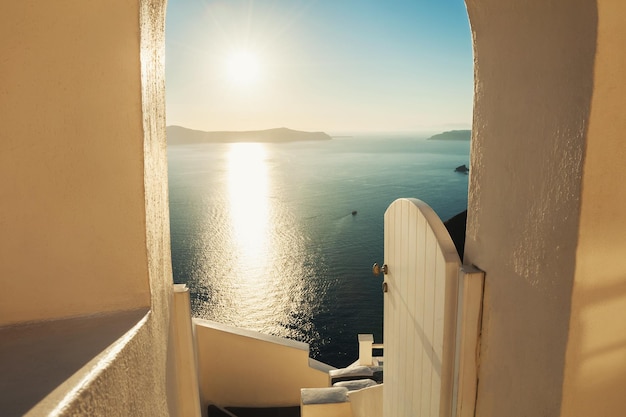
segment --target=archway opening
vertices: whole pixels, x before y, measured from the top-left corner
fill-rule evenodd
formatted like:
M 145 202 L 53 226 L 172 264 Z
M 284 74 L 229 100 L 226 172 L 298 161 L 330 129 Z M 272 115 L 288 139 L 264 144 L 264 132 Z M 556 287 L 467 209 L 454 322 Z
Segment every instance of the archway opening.
M 382 297 L 379 280 L 371 276 L 371 263 L 382 260 L 384 210 L 398 197 L 417 197 L 429 203 L 444 221 L 467 207 L 467 173 L 455 168 L 469 165 L 469 131 L 472 117 L 473 65 L 469 26 L 464 1 L 363 3 L 357 0 L 344 2 L 277 1 L 169 2 L 166 32 L 167 111 L 172 255 L 175 281 L 190 286 L 194 316 L 310 343 L 312 357 L 340 367 L 355 361 L 357 333 L 373 333 L 378 341 L 382 339 Z

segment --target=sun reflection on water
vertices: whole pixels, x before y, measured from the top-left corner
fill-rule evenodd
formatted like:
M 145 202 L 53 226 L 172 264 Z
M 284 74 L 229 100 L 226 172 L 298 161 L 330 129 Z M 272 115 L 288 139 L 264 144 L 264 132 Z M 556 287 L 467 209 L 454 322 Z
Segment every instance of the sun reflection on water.
M 225 324 L 312 343 L 318 340 L 319 334 L 313 321 L 313 315 L 326 290 L 314 276 L 320 271 L 312 267 L 313 261 L 307 246 L 308 238 L 298 223 L 292 207 L 281 196 L 282 178 L 274 175 L 272 162 L 276 157 L 275 150 L 269 145 L 258 143 L 235 143 L 224 146 L 224 158 L 217 158 L 211 168 L 220 173 L 222 187 L 211 202 L 219 208 L 206 213 L 217 227 L 205 226 L 203 242 L 208 242 L 195 266 L 198 278 L 196 291 L 204 295 L 193 307 L 199 316 Z
M 228 157 L 228 185 L 231 223 L 234 240 L 239 260 L 238 264 L 248 271 L 261 267 L 265 264 L 268 255 L 269 245 L 268 237 L 269 221 L 269 215 L 268 172 L 265 149 L 261 143 L 236 143 L 231 145 Z

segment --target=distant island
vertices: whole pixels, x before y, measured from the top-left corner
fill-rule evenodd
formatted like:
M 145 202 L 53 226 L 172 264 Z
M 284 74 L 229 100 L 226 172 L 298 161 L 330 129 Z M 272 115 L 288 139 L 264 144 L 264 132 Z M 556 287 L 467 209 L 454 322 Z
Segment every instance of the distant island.
M 279 128 L 263 130 L 247 131 L 208 131 L 194 130 L 179 126 L 167 126 L 166 130 L 167 136 L 167 141 L 169 145 L 193 144 L 206 143 L 224 143 L 249 142 L 280 143 L 298 141 L 306 141 L 329 140 L 332 138 L 324 132 L 311 132 L 299 131 L 286 128 Z
M 469 141 L 471 138 L 471 130 L 451 130 L 453 131 L 448 131 L 438 134 L 432 136 L 427 140 L 458 140 Z

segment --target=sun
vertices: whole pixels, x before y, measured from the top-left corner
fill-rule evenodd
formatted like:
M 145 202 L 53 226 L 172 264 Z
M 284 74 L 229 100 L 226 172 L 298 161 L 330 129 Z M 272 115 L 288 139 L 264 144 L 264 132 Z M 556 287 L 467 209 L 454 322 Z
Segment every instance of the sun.
M 256 84 L 260 80 L 261 69 L 259 60 L 257 54 L 247 50 L 238 50 L 230 53 L 226 58 L 224 70 L 226 78 L 231 84 L 237 87 L 250 87 Z

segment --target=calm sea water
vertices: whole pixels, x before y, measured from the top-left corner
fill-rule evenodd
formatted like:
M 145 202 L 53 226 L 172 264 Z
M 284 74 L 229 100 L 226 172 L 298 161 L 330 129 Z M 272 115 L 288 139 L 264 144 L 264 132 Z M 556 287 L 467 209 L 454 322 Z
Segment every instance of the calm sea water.
M 383 300 L 380 277 L 372 276 L 371 264 L 383 261 L 383 215 L 389 204 L 399 197 L 414 197 L 424 200 L 445 220 L 466 208 L 468 176 L 453 172 L 456 166 L 469 163 L 469 142 L 426 141 L 422 136 L 382 136 L 336 138 L 331 141 L 276 144 L 242 143 L 173 146 L 169 148 L 169 183 L 173 269 L 175 282 L 187 284 L 190 289 L 193 316 L 310 343 L 312 357 L 335 366 L 345 366 L 358 358 L 357 333 L 373 333 L 377 343 L 382 341 Z

